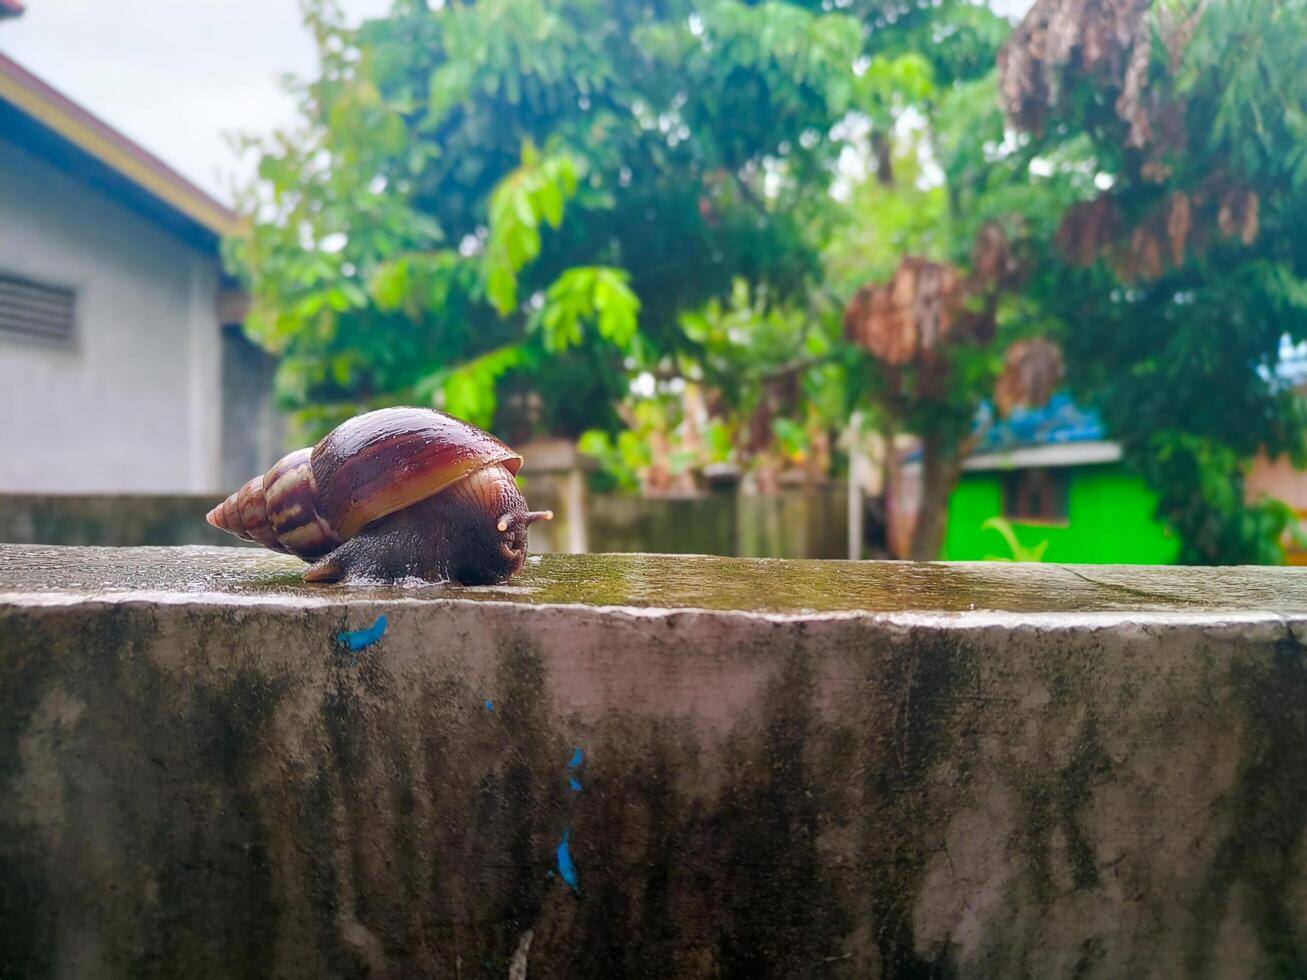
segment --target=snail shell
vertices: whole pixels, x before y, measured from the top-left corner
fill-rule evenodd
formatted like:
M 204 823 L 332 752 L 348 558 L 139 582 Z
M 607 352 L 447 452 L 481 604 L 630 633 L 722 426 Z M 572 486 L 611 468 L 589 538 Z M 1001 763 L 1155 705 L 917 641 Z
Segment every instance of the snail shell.
M 389 579 L 412 573 L 426 578 L 504 579 L 521 568 L 527 524 L 553 514 L 528 512 L 514 481 L 523 459 L 493 436 L 461 420 L 428 408 L 391 408 L 370 412 L 342 423 L 310 449 L 297 450 L 280 459 L 264 475 L 253 478 L 208 514 L 208 523 L 242 538 L 308 560 L 323 559 L 304 576 L 311 581 L 344 578 L 361 568 Z M 488 555 L 466 554 L 477 547 Z M 506 574 L 497 566 L 509 561 Z M 366 542 L 348 547 L 362 537 Z

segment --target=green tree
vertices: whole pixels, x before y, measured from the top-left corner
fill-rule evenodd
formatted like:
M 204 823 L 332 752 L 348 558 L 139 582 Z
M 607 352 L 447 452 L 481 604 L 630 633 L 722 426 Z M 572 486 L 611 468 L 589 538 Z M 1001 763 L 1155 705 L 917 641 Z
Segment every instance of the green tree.
M 1002 54 L 1003 106 L 1042 159 L 1073 152 L 1095 180 L 1063 218 L 1041 274 L 1032 281 L 1032 298 L 1059 320 L 1072 383 L 1080 399 L 1100 410 L 1114 438 L 1160 496 L 1159 514 L 1183 539 L 1182 561 L 1206 563 L 1277 561 L 1288 510 L 1276 501 L 1245 502 L 1244 467 L 1259 449 L 1304 461 L 1303 399 L 1276 372 L 1283 338 L 1307 340 L 1307 232 L 1301 219 L 1307 205 L 1307 74 L 1304 69 L 1307 4 L 1300 0 L 1148 0 L 1119 4 L 1082 4 L 1067 0 L 1038 0 Z
M 349 30 L 325 0 L 306 7 L 322 63 L 321 76 L 298 86 L 300 124 L 259 143 L 259 178 L 243 195 L 249 231 L 227 247 L 253 296 L 250 335 L 282 356 L 277 391 L 307 429 L 318 430 L 365 406 L 412 401 L 433 403 L 518 439 L 542 430 L 571 435 L 596 425 L 616 430 L 629 374 L 696 346 L 682 328 L 681 314 L 730 295 L 735 279 L 763 285 L 777 299 L 801 295 L 819 272 L 817 253 L 800 218 L 809 202 L 825 195 L 840 143 L 831 126 L 869 93 L 854 66 L 863 49 L 856 18 L 787 3 L 708 0 L 638 4 L 608 0 L 495 0 L 438 6 L 399 0 L 390 15 Z
M 854 70 L 855 100 L 836 128 L 843 161 L 863 164 L 864 179 L 844 172 L 833 181 L 835 193 L 806 194 L 786 202 L 810 241 L 821 244 L 822 279 L 799 296 L 767 289 L 736 295 L 728 306 L 715 299 L 680 320 L 687 346 L 647 368 L 658 389 L 626 410 L 640 437 L 591 435 L 585 444 L 632 483 L 635 474 L 673 469 L 717 459 L 724 445 L 733 460 L 762 474 L 781 465 L 812 470 L 831 457 L 832 437 L 856 402 L 872 401 L 887 431 L 909 431 L 921 436 L 926 449 L 927 493 L 913 554 L 928 558 L 937 554 L 946 504 L 976 408 L 992 392 L 1008 341 L 1042 329 L 1042 319 L 1012 288 L 1019 258 L 1006 246 L 1012 232 L 1048 231 L 1074 194 L 1069 184 L 1088 180 L 1068 166 L 1036 180 L 1029 172 L 1030 154 L 1018 146 L 1007 146 L 995 79 L 995 57 L 1011 25 L 980 4 L 950 2 L 852 3 L 841 8 L 864 21 L 863 43 Z M 918 268 L 924 260 L 969 289 L 955 289 L 949 316 L 964 325 L 922 353 L 929 366 L 872 355 L 853 359 L 838 341 L 839 312 L 860 283 L 890 278 L 906 257 Z M 707 441 L 679 394 L 701 387 L 706 396 L 693 405 L 709 418 Z M 829 172 L 812 186 L 829 189 Z
M 855 3 L 844 8 L 864 21 L 863 46 L 854 70 L 856 99 L 837 127 L 844 162 L 861 163 L 865 176 L 841 172 L 830 193 L 808 194 L 786 202 L 811 241 L 821 243 L 822 280 L 799 297 L 765 290 L 735 296 L 728 307 L 715 299 L 680 319 L 687 347 L 649 367 L 658 390 L 626 409 L 636 435 L 589 436 L 585 444 L 633 484 L 636 472 L 660 474 L 716 459 L 725 445 L 734 461 L 761 473 L 785 466 L 813 469 L 831 457 L 832 437 L 856 402 L 873 404 L 887 434 L 910 432 L 922 437 L 926 475 L 924 502 L 911 553 L 917 558 L 937 555 L 946 507 L 977 407 L 1003 375 L 1005 349 L 1012 342 L 1047 329 L 1046 318 L 1015 288 L 1029 262 L 1011 245 L 1050 235 L 1066 205 L 1084 194 L 1091 180 L 1068 159 L 1044 173 L 1031 173 L 1032 150 L 1008 140 L 997 96 L 995 60 L 1011 25 L 980 4 L 923 2 L 911 4 Z M 895 278 L 898 287 L 880 291 L 881 299 L 904 292 L 903 269 L 911 281 L 908 305 L 944 311 L 934 324 L 912 324 L 920 341 L 879 343 L 898 327 L 853 306 L 848 315 L 850 337 L 870 352 L 859 360 L 838 342 L 838 314 L 861 283 Z M 707 410 L 709 440 L 687 410 L 679 393 L 702 386 L 707 395 L 692 407 Z
M 864 388 L 887 438 L 906 432 L 919 437 L 922 473 L 920 506 L 908 556 L 927 560 L 939 556 L 948 504 L 980 403 L 995 396 L 996 383 L 1005 395 L 1003 406 L 1037 402 L 1050 394 L 1060 362 L 1050 345 L 1027 342 L 1050 331 L 1051 322 L 1026 285 L 1039 263 L 1031 251 L 1052 234 L 1065 207 L 1093 187 L 1073 149 L 1039 167 L 1032 146 L 1010 138 L 998 100 L 996 58 L 1010 25 L 982 6 L 948 5 L 914 10 L 919 22 L 913 30 L 885 32 L 898 44 L 916 43 L 929 80 L 908 101 L 900 94 L 868 118 L 871 176 L 851 188 L 844 213 L 832 226 L 825 258 L 833 291 L 853 298 L 844 316 L 848 337 L 867 352 Z M 938 46 L 931 39 L 963 37 L 966 56 L 928 60 Z
M 685 492 L 697 489 L 705 468 L 728 462 L 751 477 L 760 491 L 776 490 L 783 478 L 796 476 L 809 482 L 825 479 L 832 469 L 832 435 L 846 424 L 858 393 L 850 388 L 846 349 L 841 345 L 839 318 L 816 303 L 774 302 L 763 285 L 755 288 L 739 277 L 726 301 L 713 300 L 681 317 L 680 327 L 690 346 L 677 356 L 662 358 L 655 369 L 641 373 L 642 391 L 621 406 L 628 430 L 616 436 L 596 430 L 586 434 L 580 445 L 626 486 L 641 485 L 646 492 Z

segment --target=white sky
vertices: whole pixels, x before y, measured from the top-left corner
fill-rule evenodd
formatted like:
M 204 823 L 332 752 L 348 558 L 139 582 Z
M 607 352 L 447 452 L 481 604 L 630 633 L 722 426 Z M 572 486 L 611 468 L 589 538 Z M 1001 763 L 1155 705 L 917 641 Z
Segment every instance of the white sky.
M 222 200 L 230 200 L 228 189 L 239 162 L 223 137 L 228 132 L 264 133 L 293 120 L 293 103 L 282 91 L 278 80 L 287 72 L 307 76 L 315 69 L 314 45 L 301 24 L 297 0 L 26 0 L 26 13 L 18 19 L 0 22 L 0 50 Z M 339 0 L 351 22 L 386 12 L 391 0 Z
M 293 105 L 278 83 L 283 74 L 311 75 L 316 67 L 312 42 L 301 25 L 297 0 L 26 0 L 27 12 L 19 19 L 0 22 L 0 50 L 221 199 L 228 200 L 233 175 L 247 176 L 250 163 L 238 161 L 223 134 L 241 132 L 264 134 L 293 120 Z M 338 0 L 351 23 L 386 12 L 391 0 Z M 995 6 L 1013 15 L 1025 11 L 1032 0 L 997 0 Z

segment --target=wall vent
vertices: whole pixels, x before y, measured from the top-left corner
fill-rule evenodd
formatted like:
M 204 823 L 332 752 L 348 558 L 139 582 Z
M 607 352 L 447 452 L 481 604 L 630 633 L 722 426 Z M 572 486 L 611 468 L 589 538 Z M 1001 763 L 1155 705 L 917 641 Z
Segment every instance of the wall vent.
M 73 289 L 40 283 L 0 272 L 0 339 L 15 339 L 70 347 L 74 339 L 75 307 L 75 293 Z

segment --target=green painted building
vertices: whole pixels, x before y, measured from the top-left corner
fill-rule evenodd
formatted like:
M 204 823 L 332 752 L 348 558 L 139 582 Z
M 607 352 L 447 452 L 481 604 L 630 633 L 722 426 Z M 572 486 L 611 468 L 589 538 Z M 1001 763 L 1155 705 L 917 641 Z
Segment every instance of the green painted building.
M 1168 564 L 1176 561 L 1179 539 L 1154 518 L 1156 498 L 1141 478 L 1124 468 L 1119 445 L 1109 442 L 1097 418 L 1078 409 L 1065 396 L 1058 396 L 1043 410 L 1016 413 L 1011 419 L 1000 421 L 983 417 L 977 433 L 977 450 L 964 463 L 963 474 L 950 499 L 943 557 L 949 560 L 980 560 L 1013 555 L 1001 532 L 984 524 L 993 517 L 1005 518 L 1023 549 L 1047 541 L 1044 562 Z

